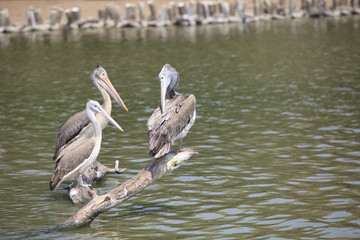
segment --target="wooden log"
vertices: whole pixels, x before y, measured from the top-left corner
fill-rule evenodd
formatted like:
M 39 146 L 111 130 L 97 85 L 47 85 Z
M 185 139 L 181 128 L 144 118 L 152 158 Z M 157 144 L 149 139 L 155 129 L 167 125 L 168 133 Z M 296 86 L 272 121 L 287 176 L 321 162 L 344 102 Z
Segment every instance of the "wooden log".
M 118 27 L 140 27 L 141 25 L 142 24 L 136 21 L 135 6 L 134 4 L 127 3 L 125 6 L 125 19 L 121 22 L 119 23 Z
M 263 12 L 261 13 L 270 14 L 272 13 L 272 9 L 268 2 L 266 1 L 268 0 L 263 0 L 262 3 Z
M 105 18 L 105 10 L 101 9 L 99 9 L 98 12 L 98 19 L 100 20 L 104 20 Z
M 187 13 L 188 19 L 189 21 L 189 25 L 196 25 L 197 23 L 198 16 L 196 14 L 196 2 L 194 0 L 190 0 L 188 4 Z
M 168 7 L 163 5 L 162 8 L 162 9 L 160 17 L 160 21 L 164 26 L 168 26 L 170 23 L 170 22 L 168 18 L 169 14 L 168 15 L 169 9 Z
M 27 26 L 25 26 L 22 30 L 23 32 L 32 31 L 45 31 L 50 29 L 50 24 L 48 23 L 44 24 L 42 18 L 41 10 L 40 9 L 36 10 L 32 8 L 30 8 L 27 12 Z
M 145 27 L 149 24 L 148 23 L 145 16 L 145 3 L 143 2 L 139 2 L 138 5 L 139 19 L 140 25 Z
M 65 24 L 65 28 L 70 26 L 71 25 L 73 21 L 71 11 L 70 9 L 65 9 L 65 11 L 64 11 L 67 21 L 66 26 Z
M 186 14 L 187 14 L 187 10 L 185 4 L 183 2 L 179 2 L 177 6 L 179 15 L 182 16 Z
M 353 9 L 358 9 L 359 7 L 359 0 L 351 0 L 351 5 Z
M 36 23 L 34 10 L 31 7 L 31 9 L 27 11 L 27 25 L 29 28 L 29 30 L 33 30 L 35 29 L 37 24 Z
M 245 19 L 245 10 L 246 6 L 245 5 L 238 2 L 237 1 L 237 6 L 236 6 L 237 8 L 236 9 L 239 17 L 243 19 L 244 17 Z
M 210 9 L 211 7 L 209 3 L 208 2 L 204 2 L 203 4 L 204 12 L 204 17 L 202 21 L 202 24 L 209 24 L 213 23 L 213 19 L 211 15 L 211 11 Z
M 237 9 L 238 1 L 233 1 L 235 2 L 231 2 L 228 6 L 229 6 L 229 22 L 237 22 L 241 21 L 241 18 L 238 13 Z
M 292 15 L 295 10 L 295 0 L 289 0 L 289 14 Z
M 150 21 L 156 21 L 157 19 L 157 15 L 155 6 L 153 2 L 152 1 L 148 1 L 148 5 L 150 13 L 149 20 Z
M 216 3 L 211 2 L 208 6 L 209 6 L 209 13 L 211 17 L 215 17 L 217 12 L 217 7 Z
M 71 13 L 73 22 L 79 21 L 81 16 L 80 17 L 81 10 L 80 12 L 80 7 L 72 7 L 71 9 Z
M 186 6 L 183 2 L 179 2 L 177 5 L 178 15 L 179 15 L 176 19 L 174 24 L 176 25 L 183 26 L 188 26 L 193 24 L 190 21 L 190 20 Z
M 196 13 L 198 17 L 199 18 L 204 19 L 206 18 L 205 13 L 205 8 L 203 3 L 198 2 L 196 6 Z
M 129 21 L 134 21 L 136 20 L 135 9 L 135 5 L 130 3 L 127 3 L 125 6 L 125 19 Z
M 191 17 L 195 17 L 196 13 L 196 2 L 192 0 L 190 0 L 188 4 L 188 15 Z
M 0 9 L 0 27 L 4 27 L 4 13 L 2 12 L 6 9 L 2 9 L 1 11 Z
M 105 16 L 104 20 L 106 28 L 117 27 L 118 24 L 120 20 L 119 8 L 120 10 L 119 6 L 113 5 L 112 4 L 108 4 L 105 9 Z
M 156 180 L 169 173 L 173 170 L 179 167 L 182 162 L 198 155 L 198 153 L 190 149 L 186 149 L 180 152 L 171 152 L 160 158 L 155 160 L 143 169 L 135 176 L 109 192 L 106 194 L 99 196 L 98 195 L 71 217 L 62 224 L 54 228 L 62 231 L 63 230 L 85 226 L 90 224 L 97 216 L 126 201 L 144 189 Z
M 100 180 L 104 178 L 106 174 L 111 173 L 122 173 L 127 169 L 119 169 L 119 161 L 117 160 L 114 168 L 109 168 L 97 161 L 94 162 L 85 172 L 82 176 L 83 181 L 85 184 L 92 185 L 93 182 Z M 74 204 L 85 203 L 97 196 L 97 189 L 91 189 L 85 186 L 79 186 L 77 181 L 75 179 L 69 187 L 69 196 L 71 200 Z
M 229 7 L 231 8 L 229 10 L 230 16 L 235 17 L 237 13 L 236 9 L 237 5 L 237 2 L 234 2 L 230 3 Z
M 49 21 L 51 31 L 59 28 L 62 16 L 63 10 L 58 8 L 52 8 L 50 12 L 50 19 Z
M 143 2 L 139 2 L 138 5 L 139 13 L 139 17 L 140 21 L 144 21 L 145 19 L 145 3 Z
M 360 0 L 351 0 L 351 4 L 352 14 L 360 14 L 359 1 Z
M 2 9 L 1 11 L 0 9 L 0 27 L 4 27 L 4 10 L 6 9 Z
M 319 18 L 322 14 L 321 9 L 320 11 L 319 5 L 317 0 L 311 0 L 310 8 L 308 12 L 310 17 L 317 18 Z
M 220 4 L 221 8 L 221 14 L 222 14 L 224 18 L 228 19 L 230 16 L 230 7 L 229 3 L 225 2 L 224 2 Z
M 171 23 L 174 23 L 176 19 L 177 16 L 176 11 L 176 4 L 174 2 L 170 2 L 169 5 L 168 14 L 168 18 Z
M 12 33 L 21 31 L 23 29 L 23 25 L 15 24 L 11 24 L 10 17 L 10 13 L 8 9 L 6 8 L 5 8 L 1 10 L 1 21 L 0 32 L 8 33 Z
M 10 14 L 8 9 L 7 8 L 0 10 L 0 26 L 5 27 L 9 27 L 11 25 L 10 18 Z
M 205 19 L 209 19 L 211 17 L 210 8 L 210 4 L 207 2 L 206 2 L 202 5 L 204 5 L 204 15 Z
M 285 16 L 286 15 L 285 6 L 285 1 L 283 0 L 278 0 L 278 5 L 276 11 L 277 14 L 281 16 Z
M 254 16 L 258 16 L 260 14 L 260 10 L 259 7 L 260 9 L 259 2 L 258 0 L 253 0 L 253 12 Z
M 41 9 L 35 9 L 34 11 L 34 15 L 36 24 L 43 24 L 43 21 Z
M 111 9 L 112 19 L 114 20 L 115 24 L 115 26 L 119 23 L 120 19 L 120 7 L 116 5 L 114 5 Z
M 80 7 L 76 7 L 78 6 L 74 7 L 70 8 L 72 9 L 67 9 L 66 8 L 65 13 L 67 20 L 67 22 L 64 28 L 77 29 L 79 28 L 80 20 L 80 16 L 81 12 Z
M 272 15 L 276 15 L 278 7 L 277 3 L 272 1 L 271 4 L 271 13 Z

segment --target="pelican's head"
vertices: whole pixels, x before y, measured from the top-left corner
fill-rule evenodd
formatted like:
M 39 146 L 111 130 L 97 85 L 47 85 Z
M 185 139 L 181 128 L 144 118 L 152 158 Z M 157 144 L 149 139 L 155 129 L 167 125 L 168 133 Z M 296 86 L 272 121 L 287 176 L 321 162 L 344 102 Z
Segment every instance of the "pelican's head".
M 166 93 L 168 94 L 170 98 L 172 98 L 175 92 L 174 93 L 174 88 L 175 88 L 179 80 L 179 76 L 177 71 L 170 65 L 169 64 L 165 64 L 160 72 L 158 77 L 160 82 L 161 88 L 161 113 L 165 112 L 165 103 Z
M 127 111 L 129 111 L 128 110 L 121 98 L 109 79 L 107 73 L 105 69 L 98 65 L 97 65 L 92 72 L 91 76 L 93 83 L 94 84 L 96 88 L 100 89 L 100 87 L 104 89 L 114 98 L 117 103 Z
M 97 120 L 95 116 L 96 113 L 99 113 L 105 116 L 111 124 L 112 124 L 116 127 L 123 132 L 123 130 L 119 124 L 109 115 L 106 112 L 97 101 L 91 100 L 90 99 L 87 103 L 86 108 L 87 113 L 90 119 L 94 119 L 94 121 L 98 121 Z

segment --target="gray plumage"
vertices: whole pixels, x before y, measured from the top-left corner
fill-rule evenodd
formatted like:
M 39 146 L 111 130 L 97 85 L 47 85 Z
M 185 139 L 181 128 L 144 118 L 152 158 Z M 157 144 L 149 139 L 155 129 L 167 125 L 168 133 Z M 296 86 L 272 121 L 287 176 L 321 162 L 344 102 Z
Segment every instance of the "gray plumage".
M 162 69 L 159 75 L 159 79 L 161 84 L 161 105 L 153 113 L 150 117 L 147 123 L 147 127 L 149 140 L 149 155 L 153 157 L 158 158 L 164 155 L 170 151 L 172 143 L 177 139 L 180 139 L 180 151 L 182 147 L 182 140 L 194 123 L 196 116 L 196 99 L 194 95 L 191 95 L 187 98 L 180 94 L 174 91 L 179 79 L 177 71 L 167 63 Z M 165 91 L 170 98 L 165 101 Z
M 58 187 L 62 183 L 63 177 L 72 171 L 91 155 L 95 145 L 95 141 L 94 137 L 89 139 L 80 139 L 72 144 L 67 148 L 62 151 L 58 154 L 53 172 L 53 175 L 50 181 L 50 190 L 52 191 Z
M 84 110 L 76 114 L 71 117 L 60 126 L 57 132 L 57 139 L 55 153 L 53 159 L 56 160 L 59 149 L 77 136 L 86 126 L 90 124 L 90 121 L 88 117 L 87 118 L 86 110 Z
M 65 148 L 62 148 L 57 155 L 52 177 L 49 183 L 51 191 L 57 189 L 60 184 L 67 179 L 74 177 L 76 177 L 79 185 L 83 186 L 82 178 L 82 174 L 96 159 L 100 151 L 102 138 L 102 127 L 96 115 L 97 114 L 101 114 L 110 122 L 120 130 L 123 131 L 119 124 L 115 122 L 107 112 L 102 108 L 98 102 L 91 100 L 89 100 L 86 106 L 86 113 L 94 128 L 93 136 L 89 138 L 78 138 Z
M 53 158 L 55 160 L 57 159 L 59 152 L 71 145 L 75 141 L 79 138 L 91 138 L 94 132 L 94 129 L 87 115 L 86 110 L 84 110 L 72 116 L 60 126 L 57 132 L 57 139 L 55 151 Z M 105 69 L 98 65 L 93 70 L 91 74 L 91 78 L 93 83 L 95 87 L 100 93 L 102 97 L 103 101 L 103 107 L 110 116 L 112 107 L 110 95 L 116 102 L 127 111 L 128 110 L 123 102 L 121 98 L 109 79 L 107 73 Z M 100 115 L 96 115 L 101 125 L 102 129 L 106 126 L 108 122 L 106 118 Z

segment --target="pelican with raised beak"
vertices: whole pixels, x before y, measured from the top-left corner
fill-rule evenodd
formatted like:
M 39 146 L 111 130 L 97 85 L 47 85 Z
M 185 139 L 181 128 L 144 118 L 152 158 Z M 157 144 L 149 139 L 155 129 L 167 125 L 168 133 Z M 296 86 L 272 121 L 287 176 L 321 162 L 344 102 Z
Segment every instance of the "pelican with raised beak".
M 158 158 L 168 153 L 171 149 L 171 145 L 175 140 L 180 139 L 180 152 L 182 149 L 182 140 L 187 134 L 189 130 L 194 124 L 196 116 L 196 98 L 192 94 L 187 98 L 176 92 L 174 89 L 178 83 L 179 79 L 178 72 L 173 67 L 168 64 L 165 64 L 158 76 L 160 82 L 161 92 L 161 104 L 153 113 L 148 120 L 147 126 L 149 141 L 149 155 L 153 157 Z M 170 99 L 165 99 L 167 94 Z
M 94 135 L 90 138 L 80 138 L 75 141 L 68 147 L 59 152 L 56 161 L 52 177 L 49 184 L 51 191 L 56 190 L 63 181 L 70 178 L 75 177 L 79 185 L 80 186 L 84 186 L 82 179 L 82 175 L 89 166 L 96 160 L 98 155 L 100 151 L 102 138 L 102 128 L 101 124 L 99 120 L 96 116 L 96 114 L 101 114 L 111 123 L 120 130 L 123 131 L 119 124 L 114 120 L 111 117 L 101 105 L 97 101 L 89 100 L 86 106 L 86 110 L 87 116 L 93 125 L 94 127 Z
M 71 117 L 60 126 L 57 132 L 57 140 L 55 152 L 53 159 L 55 160 L 61 150 L 69 146 L 74 141 L 80 138 L 84 138 L 84 139 L 92 137 L 94 133 L 94 128 L 89 119 L 86 110 L 84 110 L 76 114 Z M 101 94 L 103 101 L 102 107 L 108 115 L 111 115 L 112 105 L 111 100 L 112 96 L 118 104 L 127 111 L 128 110 L 123 101 L 109 79 L 107 73 L 105 69 L 98 65 L 97 65 L 92 72 L 91 77 L 93 83 L 95 87 Z M 101 114 L 96 114 L 96 118 L 97 118 L 100 124 L 102 129 L 104 129 L 108 123 L 108 119 Z

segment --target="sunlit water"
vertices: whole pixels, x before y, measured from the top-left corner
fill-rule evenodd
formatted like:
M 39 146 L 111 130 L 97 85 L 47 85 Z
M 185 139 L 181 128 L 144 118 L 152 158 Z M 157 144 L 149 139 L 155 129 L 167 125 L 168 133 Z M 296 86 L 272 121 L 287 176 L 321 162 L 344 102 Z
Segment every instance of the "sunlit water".
M 360 164 L 360 17 L 345 18 L 253 23 L 248 25 L 239 24 L 203 26 L 184 28 L 90 30 L 61 32 L 0 35 L 0 124 L 0 238 L 65 239 L 151 239 L 158 238 L 225 239 L 305 239 L 330 238 L 360 238 L 359 180 Z M 130 110 L 127 114 L 119 105 L 113 105 L 113 116 L 125 130 L 123 134 L 110 125 L 105 129 L 99 161 L 110 167 L 117 159 L 127 170 L 123 175 L 109 175 L 95 186 L 102 195 L 134 175 L 151 161 L 147 154 L 146 121 L 160 101 L 160 91 L 157 76 L 164 63 L 172 64 L 180 74 L 180 81 L 177 91 L 186 95 L 193 93 L 197 98 L 197 118 L 195 124 L 184 141 L 184 146 L 197 150 L 201 154 L 196 158 L 192 158 L 171 174 L 162 178 L 128 201 L 97 217 L 90 227 L 64 232 L 50 231 L 52 227 L 62 223 L 81 207 L 70 203 L 65 185 L 53 193 L 47 189 L 54 164 L 52 160 L 57 127 L 71 115 L 85 108 L 87 99 L 102 100 L 91 84 L 90 73 L 96 63 L 105 67 L 111 80 Z

